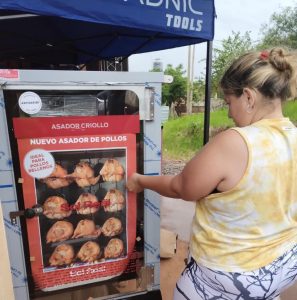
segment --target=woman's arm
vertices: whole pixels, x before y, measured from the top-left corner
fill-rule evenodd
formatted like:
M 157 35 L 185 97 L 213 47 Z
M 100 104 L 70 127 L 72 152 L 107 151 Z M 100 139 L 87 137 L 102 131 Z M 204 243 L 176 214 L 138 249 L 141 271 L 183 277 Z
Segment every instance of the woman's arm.
M 173 198 L 180 198 L 180 195 L 174 191 L 174 186 L 171 186 L 174 181 L 173 181 L 176 176 L 165 175 L 157 176 L 149 176 L 143 175 L 136 173 L 135 173 L 128 179 L 127 183 L 127 187 L 129 191 L 135 192 L 137 193 L 143 191 L 144 188 L 148 189 L 153 190 L 162 195 L 165 196 Z
M 223 190 L 231 187 L 237 183 L 243 175 L 247 165 L 248 157 L 247 147 L 242 137 L 235 130 L 228 130 L 219 134 L 215 137 L 196 154 L 186 165 L 180 174 L 173 176 L 148 176 L 135 173 L 127 180 L 127 187 L 129 191 L 136 192 L 140 192 L 144 189 L 148 189 L 153 190 L 162 195 L 173 198 L 180 198 L 185 200 L 194 201 L 198 200 L 208 195 L 218 187 Z

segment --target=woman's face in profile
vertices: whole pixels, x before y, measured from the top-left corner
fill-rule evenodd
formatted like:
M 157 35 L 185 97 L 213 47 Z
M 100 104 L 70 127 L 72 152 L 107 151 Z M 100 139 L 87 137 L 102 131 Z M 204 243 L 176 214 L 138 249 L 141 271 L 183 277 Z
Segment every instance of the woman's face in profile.
M 250 116 L 247 112 L 245 99 L 246 95 L 244 93 L 240 96 L 236 96 L 233 94 L 225 94 L 224 97 L 225 103 L 227 104 L 228 108 L 228 117 L 232 119 L 237 127 L 243 127 L 249 125 L 250 125 Z

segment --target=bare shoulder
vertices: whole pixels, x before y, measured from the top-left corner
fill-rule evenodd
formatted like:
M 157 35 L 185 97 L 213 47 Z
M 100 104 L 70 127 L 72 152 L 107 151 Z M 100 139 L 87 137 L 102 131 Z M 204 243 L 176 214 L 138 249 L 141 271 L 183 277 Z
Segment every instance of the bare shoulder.
M 227 149 L 228 150 L 240 150 L 236 147 L 238 147 L 246 148 L 247 146 L 243 138 L 239 132 L 238 131 L 231 128 L 231 129 L 226 130 L 218 134 L 213 138 L 211 140 L 207 145 L 207 146 L 214 147 L 221 146 Z M 235 146 L 236 148 L 234 149 Z
M 210 140 L 194 158 L 200 160 L 201 158 L 206 159 L 214 159 L 214 156 L 218 157 L 218 159 L 222 158 L 225 162 L 230 156 L 230 160 L 234 160 L 232 158 L 240 157 L 241 155 L 245 156 L 247 152 L 247 146 L 243 138 L 239 132 L 233 129 L 229 129 L 218 134 Z
M 225 170 L 225 175 L 224 179 L 217 186 L 217 190 L 222 191 L 226 191 L 231 189 L 238 184 L 238 183 L 243 176 L 247 168 L 248 164 L 249 155 L 248 151 L 248 147 L 242 135 L 236 130 L 230 129 L 223 133 L 223 136 L 218 137 L 218 142 L 222 150 L 224 158 L 224 162 L 222 162 L 222 166 Z
M 185 198 L 192 199 L 199 199 L 207 195 L 220 186 L 234 183 L 244 172 L 248 158 L 248 153 L 247 146 L 243 138 L 236 130 L 230 129 L 220 133 L 210 140 L 190 161 L 185 167 L 183 171 L 180 175 L 184 187 L 187 187 L 188 192 Z

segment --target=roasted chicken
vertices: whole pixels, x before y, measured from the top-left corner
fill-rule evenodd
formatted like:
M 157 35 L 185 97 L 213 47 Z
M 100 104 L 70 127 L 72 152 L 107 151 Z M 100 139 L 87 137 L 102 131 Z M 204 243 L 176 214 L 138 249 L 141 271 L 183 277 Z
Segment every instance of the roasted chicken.
M 70 222 L 64 221 L 56 221 L 58 222 L 54 223 L 47 233 L 46 237 L 46 241 L 47 243 L 64 241 L 65 240 L 69 239 L 72 235 L 73 233 L 73 226 Z
M 94 171 L 92 167 L 86 162 L 81 162 L 77 164 L 73 173 L 69 175 L 70 177 L 74 179 L 78 186 L 83 187 L 94 185 L 99 181 L 100 177 L 100 175 L 99 174 L 96 178 L 94 175 Z
M 110 240 L 104 250 L 104 257 L 107 258 L 116 258 L 120 256 L 123 252 L 124 248 L 124 245 L 122 240 L 117 238 L 114 238 Z
M 61 197 L 57 196 L 52 196 L 48 198 L 47 198 L 43 205 L 43 213 L 47 218 L 52 219 L 62 219 L 71 215 L 71 210 L 67 209 L 68 205 L 69 207 L 67 200 Z
M 94 262 L 99 257 L 100 253 L 100 248 L 98 244 L 95 242 L 89 241 L 84 244 L 83 244 L 78 253 L 77 256 L 81 261 L 86 262 Z
M 122 227 L 122 223 L 120 219 L 114 217 L 110 217 L 112 218 L 107 219 L 103 225 L 101 229 L 104 236 L 112 237 L 121 233 L 123 228 Z
M 118 160 L 114 159 L 110 159 L 106 160 L 101 170 L 100 171 L 100 176 L 101 174 L 104 181 L 115 182 L 121 181 L 124 177 L 125 172 L 123 167 L 119 162 Z
M 93 220 L 85 219 L 80 221 L 79 222 L 74 231 L 72 238 L 91 237 L 98 237 L 101 233 L 101 232 L 100 228 L 96 228 L 96 226 Z
M 61 165 L 57 164 L 55 164 L 55 168 L 53 172 L 47 177 L 42 179 L 40 179 L 40 181 L 46 184 L 49 188 L 56 189 L 68 186 L 73 180 L 69 177 L 68 178 L 67 170 L 62 167 Z
M 100 204 L 96 196 L 90 193 L 84 193 L 80 195 L 78 199 L 75 203 L 75 207 L 78 214 L 84 214 L 82 215 L 88 214 L 92 214 L 98 211 L 100 207 Z
M 57 246 L 51 256 L 49 260 L 49 264 L 52 266 L 58 266 L 67 265 L 71 263 L 74 257 L 74 251 L 72 246 L 67 244 L 62 244 L 58 246 Z
M 123 209 L 125 205 L 125 199 L 121 191 L 116 189 L 110 189 L 105 196 L 104 199 L 103 203 L 104 211 L 109 212 L 115 212 L 123 210 Z

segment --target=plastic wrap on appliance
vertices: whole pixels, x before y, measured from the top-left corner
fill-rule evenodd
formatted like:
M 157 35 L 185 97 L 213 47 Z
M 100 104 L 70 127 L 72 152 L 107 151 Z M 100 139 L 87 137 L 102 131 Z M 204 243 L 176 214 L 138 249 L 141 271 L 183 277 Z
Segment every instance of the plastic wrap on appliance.
M 0 146 L 0 172 L 3 171 L 11 171 L 12 169 L 12 162 L 11 157 L 9 153 L 9 148 L 6 142 L 7 140 L 7 133 L 6 129 L 5 118 L 4 103 L 1 97 L 0 99 L 0 135 L 2 140 Z M 2 185 L 2 179 L 0 182 Z
M 17 200 L 16 197 L 14 180 L 12 170 L 12 162 L 8 142 L 7 130 L 4 101 L 1 94 L 0 97 L 0 136 L 3 138 L 0 146 L 0 205 L 2 206 L 3 214 L 3 218 L 7 240 L 7 244 L 9 252 L 14 291 L 17 287 L 21 291 L 22 297 L 18 297 L 15 293 L 15 299 L 27 299 L 27 278 L 24 264 L 23 249 L 21 233 L 21 229 L 19 225 L 13 226 L 10 221 L 9 215 L 10 211 L 14 211 L 18 210 Z
M 146 262 L 149 264 L 154 264 L 159 262 L 160 258 L 160 210 L 158 201 L 156 193 L 148 190 L 145 193 L 144 200 L 145 216 L 146 224 L 150 225 L 145 227 L 145 242 L 144 242 Z
M 15 187 L 12 173 L 11 168 L 12 167 L 11 160 L 7 157 L 9 157 L 7 149 L 4 151 L 0 151 L 0 202 L 2 206 L 4 222 L 5 229 L 10 258 L 14 258 L 10 260 L 11 264 L 11 269 L 13 281 L 13 286 L 26 286 L 26 279 L 25 270 L 23 264 L 23 255 L 20 249 L 22 249 L 22 244 L 21 229 L 19 225 L 12 225 L 10 219 L 9 215 L 10 211 L 17 211 L 18 209 L 17 201 L 15 191 Z
M 2 98 L 0 94 L 0 110 L 3 109 L 5 108 L 3 107 L 5 107 L 3 98 Z
M 146 159 L 144 160 L 161 160 L 161 154 L 162 156 L 161 147 L 157 140 L 153 137 L 149 135 L 145 134 L 144 135 L 143 140 L 144 138 L 144 144 L 146 148 Z
M 162 104 L 162 98 L 159 90 L 157 89 L 153 89 L 152 93 L 154 98 L 154 102 L 156 106 L 161 106 Z M 152 85 L 148 83 L 145 83 L 146 88 L 152 88 Z
M 97 98 L 93 95 L 69 95 L 65 96 L 65 95 L 58 94 L 56 95 L 41 95 L 42 103 L 42 108 L 37 114 L 33 115 L 37 117 L 46 116 L 74 116 L 72 115 L 81 116 L 90 116 L 98 114 L 99 103 Z M 82 99 L 84 104 L 82 106 Z
M 11 171 L 12 169 L 12 162 L 11 158 L 6 151 L 0 148 L 0 171 Z
M 144 210 L 145 218 L 147 226 L 145 226 L 145 234 L 146 238 L 145 243 L 145 254 L 147 263 L 155 264 L 159 263 L 160 257 L 160 195 L 154 192 L 149 190 L 145 190 L 144 199 Z M 144 166 L 144 174 L 152 176 L 160 175 L 161 169 L 160 161 L 156 160 L 152 161 L 145 161 Z
M 25 300 L 29 300 L 29 296 L 27 295 L 29 295 L 28 288 L 27 286 L 18 286 L 14 287 L 14 295 L 16 300 L 18 299 Z
M 19 223 L 16 225 L 12 225 L 9 215 L 10 212 L 18 210 L 17 202 L 15 198 L 14 188 L 1 188 L 1 194 L 0 199 L 2 207 L 5 230 L 7 238 L 7 243 L 9 251 L 11 270 L 13 281 L 13 287 L 27 287 L 27 280 L 24 263 L 22 239 L 21 228 Z
M 162 154 L 161 149 L 161 130 L 160 109 L 161 105 L 160 88 L 155 86 L 154 87 L 154 92 L 155 114 L 153 122 L 145 122 L 144 134 L 143 138 L 144 144 L 144 174 L 154 176 L 161 174 L 161 160 Z M 160 259 L 160 195 L 150 190 L 145 190 L 144 197 L 145 230 L 145 256 L 147 264 L 151 264 L 155 266 L 159 265 Z M 157 277 L 153 280 L 156 282 Z

